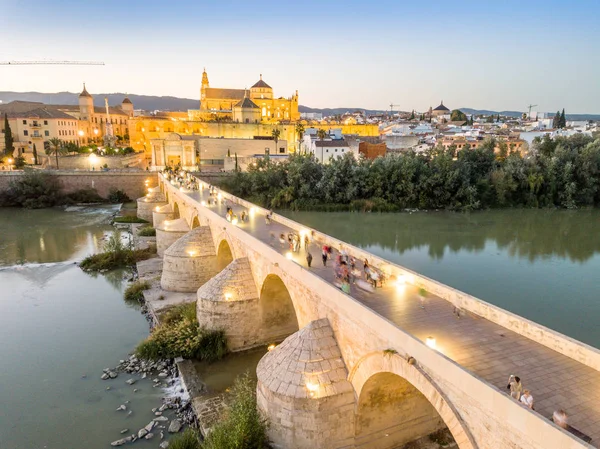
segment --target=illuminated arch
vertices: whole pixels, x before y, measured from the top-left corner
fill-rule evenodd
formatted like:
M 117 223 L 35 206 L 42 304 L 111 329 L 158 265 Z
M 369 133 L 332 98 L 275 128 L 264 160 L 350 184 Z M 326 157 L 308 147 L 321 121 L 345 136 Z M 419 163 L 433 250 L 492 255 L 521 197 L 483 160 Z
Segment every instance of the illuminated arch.
M 173 207 L 173 211 L 174 219 L 179 219 L 180 217 L 180 211 L 179 206 L 177 202 L 174 202 Z
M 230 246 L 227 240 L 223 239 L 219 244 L 217 251 L 217 269 L 220 273 L 227 265 L 233 261 L 233 254 Z
M 357 401 L 355 412 L 355 447 L 373 447 L 374 441 L 380 442 L 376 447 L 384 449 L 400 446 L 408 441 L 401 442 L 401 428 L 406 427 L 407 421 L 400 418 L 401 412 L 401 402 L 410 397 L 410 404 L 421 410 L 427 420 L 427 413 L 435 413 L 449 430 L 460 449 L 478 449 L 477 445 L 466 425 L 455 408 L 433 380 L 415 364 L 411 364 L 396 354 L 385 354 L 381 351 L 364 356 L 351 371 L 349 377 L 356 393 Z M 434 415 L 429 415 L 429 419 L 435 419 Z M 390 437 L 396 435 L 396 440 Z M 368 439 L 371 445 L 365 443 Z M 380 394 L 385 391 L 383 398 Z
M 198 217 L 197 215 L 193 217 L 191 224 L 191 229 L 193 229 L 200 226 L 200 222 Z
M 259 309 L 260 327 L 265 336 L 269 337 L 274 341 L 279 341 L 299 330 L 299 324 L 294 305 L 287 287 L 279 276 L 275 274 L 268 274 L 264 280 L 260 290 L 259 303 Z

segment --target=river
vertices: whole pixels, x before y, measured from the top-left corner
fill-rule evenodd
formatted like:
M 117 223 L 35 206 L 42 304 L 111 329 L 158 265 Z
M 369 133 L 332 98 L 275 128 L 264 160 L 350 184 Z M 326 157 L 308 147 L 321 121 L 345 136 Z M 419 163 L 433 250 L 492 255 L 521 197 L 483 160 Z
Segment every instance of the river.
M 422 212 L 391 214 L 359 213 L 283 212 L 286 216 L 427 276 L 596 347 L 600 349 L 600 281 L 600 210 L 494 210 L 467 214 L 447 212 Z
M 129 378 L 124 374 L 113 380 L 102 381 L 100 377 L 104 368 L 114 368 L 148 333 L 148 324 L 136 304 L 126 304 L 123 299 L 126 273 L 118 271 L 96 276 L 84 273 L 73 262 L 101 249 L 103 238 L 112 231 L 107 218 L 115 211 L 113 207 L 36 210 L 0 209 L 0 385 L 0 449 L 55 449 L 76 448 L 97 449 L 109 447 L 110 442 L 123 437 L 119 432 L 128 427 L 128 434 L 136 432 L 153 418 L 152 408 L 160 406 L 163 390 L 153 387 L 149 378 L 130 386 L 124 383 Z M 136 447 L 159 447 L 156 440 L 136 442 Z M 126 402 L 131 414 L 115 409 Z

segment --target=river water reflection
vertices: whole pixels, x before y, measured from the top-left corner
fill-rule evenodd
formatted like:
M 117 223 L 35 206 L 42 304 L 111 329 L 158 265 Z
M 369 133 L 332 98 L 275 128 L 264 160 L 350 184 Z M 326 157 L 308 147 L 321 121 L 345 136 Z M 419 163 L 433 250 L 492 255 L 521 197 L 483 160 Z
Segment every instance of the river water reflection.
M 424 212 L 392 214 L 285 212 L 287 216 L 427 276 L 518 314 L 596 347 L 600 347 L 600 230 L 600 210 L 565 211 L 561 210 L 502 210 L 465 214 L 446 212 Z
M 74 262 L 99 249 L 104 236 L 113 229 L 106 221 L 115 208 L 73 208 L 68 211 L 53 209 L 31 211 L 15 209 L 0 209 L 0 384 L 0 445 L 1 449 L 74 448 L 98 449 L 109 447 L 110 442 L 122 437 L 120 430 L 128 428 L 133 432 L 147 424 L 153 416 L 151 408 L 159 406 L 162 391 L 152 388 L 150 380 L 134 385 L 140 390 L 134 394 L 123 375 L 112 381 L 99 380 L 103 368 L 116 366 L 148 333 L 148 324 L 135 305 L 126 305 L 121 297 L 124 286 L 123 272 L 117 271 L 98 276 L 91 276 L 82 272 Z M 126 412 L 115 412 L 116 407 L 128 400 L 133 414 L 127 418 Z M 141 447 L 158 447 L 158 441 L 143 441 L 135 444 Z

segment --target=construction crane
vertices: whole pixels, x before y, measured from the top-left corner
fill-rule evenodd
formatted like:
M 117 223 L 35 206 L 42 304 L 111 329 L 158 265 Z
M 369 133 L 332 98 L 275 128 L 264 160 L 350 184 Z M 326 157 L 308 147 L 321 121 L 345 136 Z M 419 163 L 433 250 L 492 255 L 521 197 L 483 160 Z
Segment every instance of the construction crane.
M 534 105 L 530 104 L 528 107 L 529 112 L 527 118 L 530 119 L 531 115 L 531 110 L 533 107 L 537 107 L 539 105 Z
M 49 60 L 43 61 L 1 61 L 0 65 L 105 65 L 105 62 L 95 61 L 53 61 Z
M 393 114 L 393 108 L 396 107 L 401 106 L 397 104 L 391 104 L 389 105 L 390 107 L 390 116 L 394 115 Z

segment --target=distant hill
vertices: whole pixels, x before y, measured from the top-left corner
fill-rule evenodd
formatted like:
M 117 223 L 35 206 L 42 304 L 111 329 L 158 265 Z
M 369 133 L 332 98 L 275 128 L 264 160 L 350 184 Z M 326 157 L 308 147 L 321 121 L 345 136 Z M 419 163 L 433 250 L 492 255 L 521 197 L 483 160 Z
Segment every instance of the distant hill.
M 197 109 L 200 101 L 196 100 L 167 96 L 154 96 L 127 94 L 136 109 L 150 110 L 185 111 L 189 109 Z M 63 92 L 56 93 L 22 92 L 24 93 L 14 92 L 0 91 L 0 100 L 4 103 L 16 100 L 40 102 L 48 104 L 55 104 L 74 105 L 78 104 L 78 97 L 79 93 Z M 109 105 L 119 105 L 125 96 L 125 93 L 111 93 L 109 94 L 102 93 L 98 94 L 93 94 L 95 106 L 104 106 L 104 97 L 108 98 Z
M 141 109 L 149 111 L 157 110 L 170 111 L 185 111 L 199 108 L 199 100 L 167 96 L 155 96 L 128 94 L 136 109 Z M 79 93 L 63 92 L 54 93 L 24 92 L 0 91 L 0 102 L 5 103 L 17 100 L 39 102 L 49 104 L 57 104 L 74 105 L 78 104 L 78 97 Z M 356 107 L 350 108 L 346 107 L 332 108 L 313 108 L 299 104 L 299 112 L 312 112 L 321 113 L 325 116 L 341 115 L 347 112 L 363 111 L 369 114 L 382 114 L 390 111 L 365 109 Z M 124 93 L 93 94 L 95 106 L 104 106 L 104 97 L 108 98 L 109 106 L 119 105 L 125 96 Z M 523 113 L 519 111 L 503 111 L 481 110 L 469 108 L 460 108 L 465 114 L 486 115 L 495 115 L 499 113 L 503 116 L 520 117 Z M 565 114 L 568 120 L 600 120 L 600 114 Z
M 502 116 L 513 117 L 517 118 L 522 116 L 523 112 L 517 111 L 500 111 L 482 110 L 467 108 L 460 108 L 460 110 L 466 114 L 485 115 L 497 115 L 498 113 Z M 567 112 L 566 117 L 567 120 L 600 120 L 600 114 L 568 114 Z M 555 115 L 553 112 L 548 115 L 551 117 Z
M 303 105 L 299 105 L 299 112 L 304 113 L 308 113 L 312 112 L 317 113 L 321 113 L 325 116 L 341 115 L 347 112 L 351 112 L 360 111 L 365 112 L 368 114 L 379 114 L 384 113 L 387 111 L 378 110 L 374 110 L 359 108 L 325 108 L 321 109 L 317 108 L 313 108 Z

